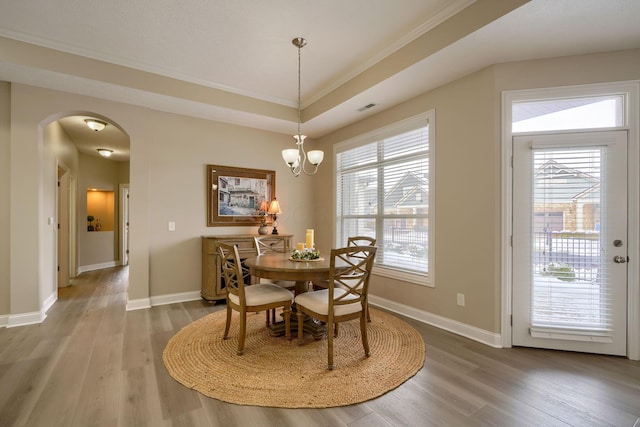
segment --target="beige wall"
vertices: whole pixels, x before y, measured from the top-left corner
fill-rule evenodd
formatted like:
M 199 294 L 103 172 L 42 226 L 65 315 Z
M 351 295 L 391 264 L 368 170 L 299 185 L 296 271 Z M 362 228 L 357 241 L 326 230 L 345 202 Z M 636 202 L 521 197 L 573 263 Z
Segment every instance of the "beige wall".
M 45 150 L 40 129 L 53 120 L 71 113 L 84 112 L 103 116 L 119 126 L 129 135 L 131 147 L 130 177 L 130 300 L 144 299 L 151 296 L 200 291 L 200 235 L 255 233 L 258 227 L 241 227 L 209 228 L 205 226 L 206 164 L 214 164 L 275 170 L 277 195 L 284 212 L 279 219 L 279 231 L 303 236 L 305 228 L 313 226 L 313 211 L 318 202 L 310 191 L 312 179 L 308 177 L 294 178 L 286 168 L 280 154 L 281 149 L 292 146 L 291 136 L 160 112 L 98 99 L 14 84 L 11 93 L 11 165 L 21 165 L 10 168 L 11 186 L 10 213 L 12 222 L 10 300 L 10 314 L 38 312 L 52 280 L 45 276 L 53 263 L 53 246 L 49 244 L 49 228 L 41 221 L 54 214 L 50 201 L 54 200 L 55 178 L 47 180 L 54 161 L 49 155 L 42 157 Z M 168 220 L 176 222 L 176 232 L 167 231 Z M 84 222 L 79 216 L 78 224 L 83 226 Z M 79 185 L 79 194 L 83 193 L 83 186 Z M 1 259 L 7 263 L 8 255 Z M 4 99 L 8 105 L 8 93 Z
M 278 228 L 280 232 L 304 237 L 304 229 L 312 226 L 314 206 L 318 203 L 309 190 L 314 178 L 306 177 L 294 178 L 287 169 L 281 157 L 281 149 L 294 145 L 291 136 L 168 114 L 155 113 L 154 126 L 150 130 L 153 142 L 153 150 L 149 151 L 147 158 L 149 165 L 149 190 L 147 194 L 149 210 L 147 226 L 150 231 L 149 242 L 151 295 L 161 295 L 199 290 L 201 282 L 200 235 L 256 233 L 258 227 L 205 227 L 206 209 L 206 164 L 212 164 L 250 168 L 276 170 L 276 194 L 284 213 L 278 217 Z M 138 203 L 138 191 L 132 186 L 131 205 Z M 168 221 L 176 221 L 176 232 L 168 232 Z M 138 226 L 132 221 L 132 229 Z
M 435 287 L 431 288 L 381 277 L 373 277 L 371 285 L 371 294 L 380 297 L 491 332 L 500 333 L 501 295 L 501 94 L 504 90 L 523 89 L 602 82 L 640 79 L 640 50 L 541 60 L 495 65 L 420 96 L 320 139 L 319 143 L 326 149 L 339 142 L 429 110 L 435 110 L 436 154 L 435 199 Z M 332 186 L 316 184 L 315 189 L 322 198 L 333 199 Z M 456 305 L 456 293 L 465 293 L 467 305 L 463 308 Z M 334 219 L 327 217 L 318 220 L 319 228 L 327 228 Z M 329 180 L 327 170 L 333 158 L 328 156 L 323 175 Z M 331 245 L 331 237 L 323 236 L 321 245 Z
M 3 202 L 0 205 L 0 315 L 9 313 L 10 305 L 10 286 L 9 255 L 10 251 L 9 236 L 10 224 L 9 220 L 10 208 L 8 201 L 10 197 L 9 173 L 10 169 L 10 120 L 11 116 L 10 105 L 10 84 L 6 82 L 0 82 L 0 198 Z
M 78 174 L 78 152 L 76 148 L 71 142 L 68 136 L 57 121 L 53 121 L 44 127 L 42 131 L 42 152 L 40 160 L 39 158 L 42 190 L 41 195 L 41 203 L 39 227 L 41 261 L 40 266 L 40 303 L 42 304 L 48 299 L 53 302 L 57 294 L 57 272 L 58 258 L 46 255 L 51 253 L 55 254 L 57 246 L 57 232 L 56 225 L 58 221 L 57 196 L 58 162 L 66 168 L 73 176 Z M 53 224 L 48 223 L 50 218 L 54 219 Z

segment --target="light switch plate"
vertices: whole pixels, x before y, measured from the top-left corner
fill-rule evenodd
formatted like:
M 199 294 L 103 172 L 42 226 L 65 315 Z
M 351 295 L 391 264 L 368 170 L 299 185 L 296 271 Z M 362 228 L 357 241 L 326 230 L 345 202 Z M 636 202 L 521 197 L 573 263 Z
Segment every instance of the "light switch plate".
M 169 221 L 168 224 L 168 230 L 171 231 L 176 231 L 176 225 L 175 221 Z

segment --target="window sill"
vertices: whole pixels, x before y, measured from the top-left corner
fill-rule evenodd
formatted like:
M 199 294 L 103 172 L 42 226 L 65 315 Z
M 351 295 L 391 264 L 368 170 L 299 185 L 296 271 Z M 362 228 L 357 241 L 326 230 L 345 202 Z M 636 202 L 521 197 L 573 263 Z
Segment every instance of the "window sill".
M 405 271 L 396 270 L 391 268 L 385 267 L 378 267 L 374 266 L 373 270 L 373 274 L 376 275 L 390 278 L 424 286 L 431 287 L 436 287 L 429 279 L 428 275 L 419 274 L 415 273 L 409 273 Z

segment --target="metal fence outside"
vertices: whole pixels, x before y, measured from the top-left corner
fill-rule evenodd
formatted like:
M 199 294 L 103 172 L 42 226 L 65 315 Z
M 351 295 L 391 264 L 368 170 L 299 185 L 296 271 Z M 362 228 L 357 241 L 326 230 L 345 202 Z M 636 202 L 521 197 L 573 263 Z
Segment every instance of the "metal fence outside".
M 552 263 L 563 263 L 568 265 L 573 269 L 576 279 L 586 281 L 595 282 L 598 276 L 598 271 L 600 266 L 601 252 L 600 236 L 599 232 L 563 232 L 540 232 L 534 233 L 533 260 L 536 274 L 542 272 L 545 267 Z

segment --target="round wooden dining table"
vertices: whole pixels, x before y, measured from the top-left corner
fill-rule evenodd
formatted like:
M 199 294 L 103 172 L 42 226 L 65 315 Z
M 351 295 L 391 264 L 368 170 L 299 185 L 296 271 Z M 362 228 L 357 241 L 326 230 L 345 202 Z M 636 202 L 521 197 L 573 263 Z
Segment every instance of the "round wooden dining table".
M 295 281 L 295 295 L 306 292 L 309 281 L 310 282 L 320 283 L 329 279 L 330 271 L 330 259 L 321 257 L 319 260 L 303 261 L 295 261 L 290 259 L 290 254 L 284 253 L 270 253 L 248 258 L 244 260 L 244 264 L 249 268 L 250 274 L 254 277 L 276 280 Z
M 295 281 L 295 296 L 308 291 L 309 282 L 319 285 L 328 280 L 330 275 L 330 259 L 321 257 L 317 260 L 305 261 L 295 261 L 290 258 L 290 254 L 284 253 L 270 253 L 248 258 L 243 261 L 250 271 L 252 277 L 276 280 Z M 317 340 L 326 333 L 326 325 L 307 317 L 303 325 L 304 331 L 311 333 Z M 272 335 L 284 335 L 284 321 L 270 325 Z M 297 327 L 297 318 L 295 314 L 295 303 L 292 308 L 291 327 L 294 331 Z

